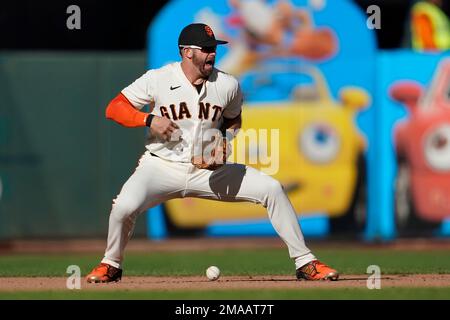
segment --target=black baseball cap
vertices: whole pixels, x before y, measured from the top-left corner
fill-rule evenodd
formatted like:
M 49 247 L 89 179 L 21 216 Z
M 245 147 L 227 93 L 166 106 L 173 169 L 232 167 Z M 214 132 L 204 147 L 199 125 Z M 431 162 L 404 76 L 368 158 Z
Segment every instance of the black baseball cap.
M 179 36 L 178 41 L 178 47 L 195 45 L 201 48 L 206 47 L 212 47 L 221 44 L 225 44 L 229 41 L 220 40 L 216 39 L 212 30 L 208 25 L 201 23 L 192 23 L 183 28 Z

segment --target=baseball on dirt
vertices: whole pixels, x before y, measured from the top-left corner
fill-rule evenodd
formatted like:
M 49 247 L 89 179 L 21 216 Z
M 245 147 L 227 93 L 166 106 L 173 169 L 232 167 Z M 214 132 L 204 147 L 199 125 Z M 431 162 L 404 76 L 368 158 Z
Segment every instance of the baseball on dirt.
M 220 269 L 218 267 L 214 266 L 210 266 L 206 271 L 206 275 L 207 277 L 210 281 L 214 281 L 218 279 L 220 276 Z

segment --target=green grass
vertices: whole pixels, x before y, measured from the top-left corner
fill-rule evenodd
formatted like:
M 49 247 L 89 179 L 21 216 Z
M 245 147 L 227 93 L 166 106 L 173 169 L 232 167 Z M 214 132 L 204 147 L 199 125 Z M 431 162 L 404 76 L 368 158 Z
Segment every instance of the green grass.
M 450 299 L 450 288 L 387 288 L 379 290 L 371 290 L 359 288 L 352 288 L 344 289 L 341 288 L 337 289 L 308 289 L 304 290 L 300 289 L 296 290 L 290 289 L 283 290 L 279 289 L 265 290 L 245 290 L 193 291 L 126 291 L 122 290 L 112 291 L 89 291 L 77 290 L 29 292 L 25 291 L 13 292 L 0 292 L 0 299 L 5 299 L 14 300 L 25 299 L 29 300 L 34 299 L 44 300 L 65 299 L 75 300 L 116 299 L 124 300 L 128 299 L 139 300 L 231 300 L 239 299 L 252 300 L 364 300 L 368 300 L 425 299 L 436 300 L 443 299 L 447 300 Z
M 151 291 L 137 290 L 98 291 L 86 290 L 38 291 L 34 292 L 18 291 L 12 292 L 0 291 L 0 299 L 170 299 L 182 300 L 187 299 L 215 299 L 219 300 L 236 299 L 270 300 L 285 299 L 430 299 L 450 299 L 450 288 L 384 288 L 380 290 L 370 290 L 362 288 L 310 288 L 306 289 L 299 287 L 299 289 L 229 290 L 210 291 L 160 290 Z M 207 266 L 212 265 L 219 266 L 224 276 L 237 275 L 294 275 L 294 266 L 285 249 L 218 250 L 171 252 L 128 253 L 124 260 L 124 276 L 135 276 L 156 275 L 163 276 L 186 275 L 203 275 Z M 317 257 L 336 268 L 343 274 L 366 274 L 368 265 L 379 265 L 383 274 L 446 273 L 450 273 L 450 252 L 446 250 L 434 250 L 424 251 L 392 250 L 376 248 L 340 249 L 313 249 Z M 0 277 L 25 276 L 31 277 L 44 276 L 68 276 L 66 270 L 69 265 L 79 265 L 84 276 L 100 261 L 100 254 L 35 254 L 31 255 L 19 254 L 0 256 Z
M 286 250 L 281 249 L 259 250 L 228 250 L 176 252 L 130 253 L 126 255 L 124 265 L 124 276 L 153 275 L 203 275 L 207 266 L 216 265 L 220 267 L 223 275 L 294 275 L 294 264 L 289 258 Z M 365 274 L 369 265 L 379 265 L 383 274 L 445 273 L 450 273 L 450 252 L 446 250 L 418 251 L 394 251 L 383 249 L 373 249 L 314 250 L 315 254 L 323 261 L 338 269 L 342 274 Z M 87 274 L 99 261 L 102 255 L 84 254 L 56 254 L 28 255 L 0 255 L 0 277 L 21 276 L 67 276 L 66 270 L 69 265 L 79 265 L 83 274 Z

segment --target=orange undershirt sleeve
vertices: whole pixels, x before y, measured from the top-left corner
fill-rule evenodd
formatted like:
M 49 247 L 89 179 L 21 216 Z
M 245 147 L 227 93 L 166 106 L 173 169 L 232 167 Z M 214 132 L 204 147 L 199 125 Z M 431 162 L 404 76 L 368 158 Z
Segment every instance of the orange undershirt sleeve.
M 110 102 L 106 109 L 106 118 L 113 120 L 118 123 L 126 127 L 141 127 L 146 126 L 146 121 L 149 113 L 142 112 L 136 109 L 121 92 Z

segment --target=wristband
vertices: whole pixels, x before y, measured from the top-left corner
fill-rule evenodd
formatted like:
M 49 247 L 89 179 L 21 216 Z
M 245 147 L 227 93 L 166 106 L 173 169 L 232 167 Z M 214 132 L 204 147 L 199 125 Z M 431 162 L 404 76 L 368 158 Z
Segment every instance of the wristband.
M 153 121 L 154 116 L 153 114 L 149 114 L 146 119 L 145 124 L 148 128 L 149 127 L 151 126 L 152 119 Z

